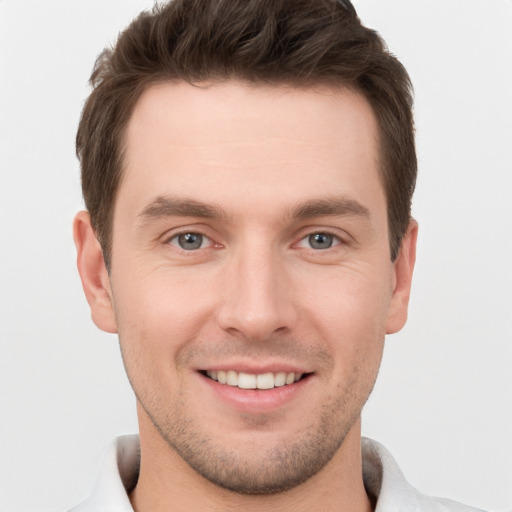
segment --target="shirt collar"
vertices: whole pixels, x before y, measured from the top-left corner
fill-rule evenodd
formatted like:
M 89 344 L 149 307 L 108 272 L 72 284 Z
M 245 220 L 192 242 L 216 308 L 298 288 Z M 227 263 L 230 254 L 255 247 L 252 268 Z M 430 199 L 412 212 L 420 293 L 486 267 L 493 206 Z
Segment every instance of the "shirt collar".
M 140 463 L 140 447 L 138 434 L 117 437 L 105 452 L 101 469 L 90 496 L 86 501 L 74 508 L 69 512 L 134 512 L 127 494 L 134 488 L 138 478 Z
M 420 493 L 408 483 L 391 454 L 380 444 L 370 439 L 362 438 L 363 478 L 366 490 L 376 501 L 376 512 L 396 512 L 403 511 L 412 512 L 457 511 L 464 512 L 477 511 L 451 501 L 431 498 Z M 140 463 L 140 447 L 138 435 L 117 437 L 105 454 L 101 470 L 91 495 L 86 501 L 74 508 L 69 512 L 133 512 L 128 495 L 135 486 L 138 478 Z

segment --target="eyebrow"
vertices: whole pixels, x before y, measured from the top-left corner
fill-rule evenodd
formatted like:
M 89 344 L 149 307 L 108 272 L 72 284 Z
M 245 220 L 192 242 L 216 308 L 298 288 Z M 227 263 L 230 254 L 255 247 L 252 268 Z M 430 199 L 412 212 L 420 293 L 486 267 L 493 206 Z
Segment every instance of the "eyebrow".
M 309 201 L 299 204 L 291 210 L 290 215 L 292 218 L 296 218 L 300 220 L 305 220 L 317 217 L 328 216 L 357 216 L 370 217 L 370 213 L 368 209 L 359 202 L 349 198 L 340 197 L 342 198 L 328 198 Z
M 148 204 L 138 216 L 144 223 L 161 218 L 174 216 L 203 218 L 208 219 L 225 219 L 229 217 L 226 211 L 215 205 L 206 203 L 191 199 L 166 196 L 159 196 Z M 287 210 L 285 217 L 300 220 L 305 220 L 317 217 L 328 216 L 357 216 L 370 217 L 369 209 L 351 198 L 332 198 L 318 199 L 302 202 Z
M 180 199 L 167 196 L 159 196 L 147 205 L 138 216 L 144 222 L 172 216 L 189 217 L 195 217 L 209 219 L 223 218 L 227 217 L 226 212 L 217 206 L 186 198 Z

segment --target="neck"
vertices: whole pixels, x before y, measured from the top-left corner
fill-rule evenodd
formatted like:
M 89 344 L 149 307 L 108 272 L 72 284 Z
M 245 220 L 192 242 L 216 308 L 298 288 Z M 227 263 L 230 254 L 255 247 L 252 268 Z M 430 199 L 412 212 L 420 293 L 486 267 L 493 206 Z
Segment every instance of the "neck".
M 344 512 L 372 512 L 372 506 L 364 488 L 362 472 L 360 421 L 358 419 L 348 433 L 342 445 L 328 464 L 315 475 L 302 484 L 287 491 L 269 495 L 242 495 L 222 488 L 208 481 L 191 468 L 162 438 L 149 421 L 140 421 L 141 463 L 139 479 L 137 485 L 130 495 L 130 499 L 135 512 L 162 512 L 171 509 L 177 512 L 193 510 L 201 510 L 205 512 L 223 512 L 243 510 L 249 512 L 260 512 L 272 510 L 283 512 L 309 512 L 313 510 Z

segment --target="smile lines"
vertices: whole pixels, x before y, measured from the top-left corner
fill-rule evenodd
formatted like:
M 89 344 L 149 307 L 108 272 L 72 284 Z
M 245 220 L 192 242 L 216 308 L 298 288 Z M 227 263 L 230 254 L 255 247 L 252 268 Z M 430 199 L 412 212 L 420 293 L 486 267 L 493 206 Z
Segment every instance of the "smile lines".
M 250 374 L 242 372 L 237 372 L 232 370 L 224 371 L 209 371 L 205 372 L 208 377 L 223 384 L 244 389 L 257 389 L 266 390 L 291 384 L 301 379 L 304 373 L 284 372 L 257 374 Z

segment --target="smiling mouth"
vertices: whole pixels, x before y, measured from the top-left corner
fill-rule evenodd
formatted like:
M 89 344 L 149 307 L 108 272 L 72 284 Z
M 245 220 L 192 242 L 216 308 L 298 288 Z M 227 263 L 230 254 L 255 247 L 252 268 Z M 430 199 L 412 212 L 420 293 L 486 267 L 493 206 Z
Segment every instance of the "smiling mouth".
M 252 389 L 267 390 L 276 387 L 281 387 L 293 384 L 308 376 L 309 374 L 289 372 L 283 372 L 256 374 L 251 374 L 232 370 L 222 371 L 224 370 L 212 371 L 208 370 L 201 373 L 213 380 L 226 385 L 243 389 Z

